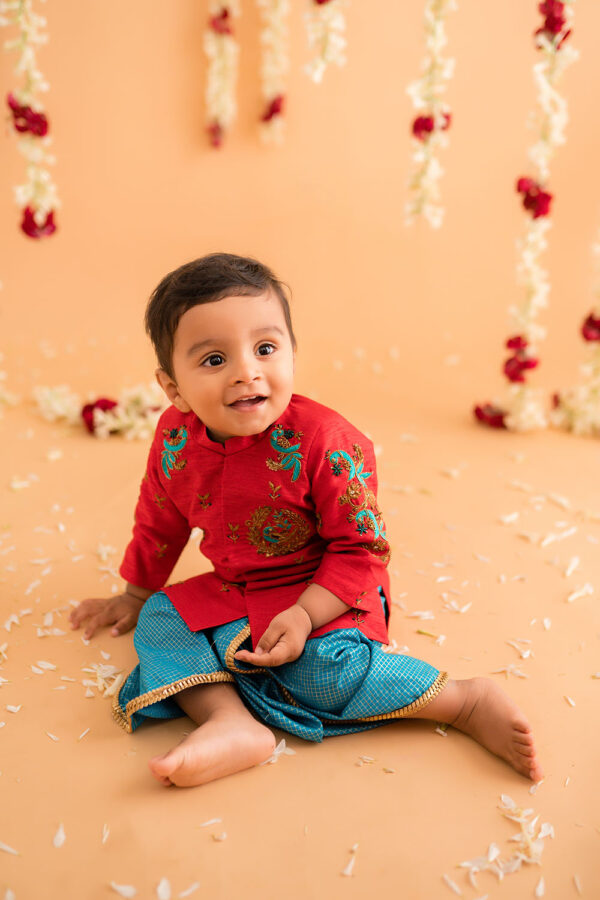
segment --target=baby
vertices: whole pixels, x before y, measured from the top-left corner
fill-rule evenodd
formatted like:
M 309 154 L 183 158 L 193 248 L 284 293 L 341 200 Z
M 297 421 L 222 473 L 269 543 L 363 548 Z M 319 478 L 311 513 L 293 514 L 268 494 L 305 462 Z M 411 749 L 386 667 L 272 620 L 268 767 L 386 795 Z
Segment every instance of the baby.
M 449 724 L 466 733 L 534 782 L 542 777 L 528 722 L 510 698 L 489 679 L 450 680 L 446 673 L 408 655 L 387 653 L 390 588 L 386 568 L 391 554 L 378 504 L 373 444 L 337 412 L 293 392 L 296 345 L 286 294 L 271 271 L 257 261 L 228 254 L 213 254 L 182 266 L 165 277 L 155 290 L 146 309 L 146 326 L 158 358 L 157 378 L 172 405 L 160 416 L 135 514 L 135 527 L 120 570 L 127 584 L 125 592 L 110 599 L 86 599 L 70 614 L 73 629 L 86 622 L 85 637 L 90 639 L 99 627 L 112 626 L 112 635 L 123 634 L 135 626 L 134 643 L 139 662 L 120 689 L 113 710 L 116 721 L 130 733 L 143 721 L 188 715 L 198 727 L 168 753 L 149 760 L 150 772 L 164 785 L 195 786 L 259 764 L 274 752 L 274 726 L 311 741 L 369 729 L 406 717 L 424 718 Z M 201 551 L 213 565 L 212 571 L 165 586 L 193 528 L 202 529 Z

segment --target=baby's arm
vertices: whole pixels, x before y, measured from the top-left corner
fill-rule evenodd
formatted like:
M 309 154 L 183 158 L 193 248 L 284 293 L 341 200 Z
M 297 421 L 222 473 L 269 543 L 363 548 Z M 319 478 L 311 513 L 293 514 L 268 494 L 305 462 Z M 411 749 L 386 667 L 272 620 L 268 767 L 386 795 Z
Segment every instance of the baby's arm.
M 92 598 L 82 601 L 71 613 L 69 619 L 72 628 L 77 629 L 85 620 L 89 620 L 83 635 L 84 639 L 90 639 L 98 628 L 114 625 L 110 635 L 117 636 L 127 632 L 136 625 L 143 603 L 154 592 L 128 583 L 124 592 L 109 599 Z

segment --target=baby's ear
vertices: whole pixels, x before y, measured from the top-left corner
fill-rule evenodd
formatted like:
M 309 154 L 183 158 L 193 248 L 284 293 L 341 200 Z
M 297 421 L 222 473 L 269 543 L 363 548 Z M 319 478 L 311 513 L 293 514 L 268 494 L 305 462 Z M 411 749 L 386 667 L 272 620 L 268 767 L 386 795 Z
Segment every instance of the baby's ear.
M 165 370 L 158 368 L 155 373 L 157 381 L 167 396 L 170 402 L 180 411 L 184 413 L 189 412 L 191 408 L 187 402 L 182 397 L 179 392 L 178 386 L 174 380 Z

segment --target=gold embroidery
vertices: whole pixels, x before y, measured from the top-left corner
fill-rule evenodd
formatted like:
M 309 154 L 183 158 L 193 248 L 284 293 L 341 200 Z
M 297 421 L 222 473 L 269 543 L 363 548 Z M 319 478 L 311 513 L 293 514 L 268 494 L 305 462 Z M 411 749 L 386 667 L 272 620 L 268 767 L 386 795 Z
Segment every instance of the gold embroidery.
M 268 671 L 265 667 L 259 667 L 255 666 L 251 669 L 242 669 L 237 666 L 235 662 L 234 656 L 243 642 L 250 636 L 251 632 L 249 624 L 242 628 L 240 632 L 233 639 L 230 643 L 225 653 L 225 664 L 228 670 L 244 674 L 253 674 Z
M 230 591 L 230 587 L 228 586 L 226 582 L 222 582 L 221 586 L 220 587 L 220 591 L 224 592 L 228 592 Z
M 269 485 L 271 489 L 269 496 L 271 499 L 275 500 L 279 499 L 279 494 L 281 490 L 281 485 L 275 485 L 273 482 L 269 481 Z
M 273 429 L 270 436 L 270 442 L 272 449 L 278 452 L 278 459 L 267 458 L 265 461 L 267 466 L 271 471 L 286 470 L 292 470 L 292 482 L 296 481 L 300 475 L 303 457 L 300 448 L 301 444 L 299 438 L 303 437 L 303 432 L 295 432 L 291 429 L 286 429 L 278 423 Z M 296 444 L 291 441 L 299 439 Z
M 198 494 L 196 495 L 202 509 L 206 509 L 212 505 L 212 503 L 209 498 L 211 494 L 207 493 L 202 495 Z
M 365 534 L 371 529 L 374 535 L 373 540 L 364 542 L 359 545 L 380 559 L 386 565 L 390 558 L 390 551 L 385 532 L 385 526 L 374 494 L 368 486 L 366 480 L 372 473 L 363 472 L 364 458 L 362 448 L 357 444 L 353 444 L 353 459 L 343 451 L 326 451 L 325 458 L 331 463 L 333 475 L 338 476 L 346 469 L 349 480 L 345 491 L 338 499 L 340 505 L 348 504 L 350 508 L 347 518 L 348 523 L 356 522 L 359 534 Z
M 176 694 L 190 687 L 202 684 L 221 682 L 235 682 L 234 676 L 227 672 L 221 671 L 213 673 L 204 673 L 190 676 L 141 695 L 128 702 L 124 711 L 119 702 L 120 689 L 118 695 L 114 697 L 112 711 L 114 720 L 129 733 L 133 731 L 131 719 L 133 714 L 148 706 L 171 697 Z
M 168 544 L 162 544 L 156 543 L 156 548 L 155 552 L 157 557 L 160 558 L 164 557 L 165 553 L 168 548 Z
M 236 542 L 239 538 L 239 534 L 237 533 L 239 529 L 239 524 L 229 523 L 228 522 L 228 526 L 230 530 L 228 537 L 231 541 Z
M 245 523 L 248 527 L 248 539 L 251 544 L 256 547 L 258 552 L 268 557 L 284 555 L 298 550 L 306 545 L 310 532 L 310 525 L 297 513 L 288 509 L 275 509 L 269 506 L 263 506 L 255 510 L 251 518 Z
M 324 724 L 338 725 L 366 722 L 384 721 L 412 716 L 428 705 L 446 686 L 448 679 L 448 672 L 440 672 L 433 684 L 418 698 L 410 704 L 405 707 L 394 710 L 389 713 L 353 719 L 346 719 L 341 722 L 338 720 L 331 720 L 319 717 Z M 284 695 L 286 700 L 296 707 L 300 706 L 290 693 L 283 685 L 279 685 Z
M 153 500 L 154 498 L 154 501 L 160 509 L 164 509 L 164 504 L 166 500 L 166 497 L 162 497 L 157 494 L 155 494 Z

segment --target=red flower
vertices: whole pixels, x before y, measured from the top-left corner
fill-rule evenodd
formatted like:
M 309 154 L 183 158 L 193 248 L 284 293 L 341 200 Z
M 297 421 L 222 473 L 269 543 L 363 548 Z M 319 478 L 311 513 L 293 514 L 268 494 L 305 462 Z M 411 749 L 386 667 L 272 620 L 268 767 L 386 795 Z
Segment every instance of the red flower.
M 519 335 L 509 338 L 506 342 L 506 346 L 508 349 L 523 350 L 528 346 L 528 342 L 525 337 Z
M 328 2 L 330 2 L 330 0 L 315 0 L 315 2 L 319 5 L 323 5 Z
M 24 106 L 20 105 L 12 93 L 7 94 L 7 101 L 13 116 L 13 123 L 16 130 L 20 133 L 30 133 L 35 136 L 42 137 L 46 135 L 49 127 L 47 118 L 44 113 L 36 112 L 29 106 Z
M 85 404 L 81 411 L 81 415 L 87 429 L 92 434 L 94 434 L 94 410 L 99 409 L 105 411 L 112 409 L 117 406 L 117 402 L 106 398 L 100 398 L 93 403 Z
M 230 12 L 227 7 L 223 7 L 220 13 L 209 20 L 210 27 L 217 33 L 223 35 L 233 33 L 230 21 Z
M 558 408 L 561 402 L 561 398 L 560 393 L 556 392 L 552 395 L 552 405 L 553 409 L 554 409 Z
M 270 103 L 262 117 L 261 116 L 261 121 L 266 122 L 270 121 L 275 117 L 283 113 L 284 99 L 284 95 L 277 95 Z
M 500 408 L 488 403 L 487 404 L 475 406 L 473 412 L 478 421 L 493 428 L 506 428 L 505 420 L 506 412 Z
M 48 213 L 44 222 L 41 226 L 36 223 L 34 216 L 34 210 L 28 206 L 23 212 L 23 219 L 21 225 L 21 230 L 28 236 L 34 238 L 39 238 L 53 234 L 56 230 L 56 226 L 54 220 L 54 210 Z
M 425 141 L 429 135 L 434 131 L 434 116 L 418 116 L 413 122 L 412 129 L 412 133 L 418 140 Z M 443 113 L 444 123 L 441 127 L 441 130 L 447 130 L 451 123 L 451 114 L 447 113 Z
M 539 184 L 532 179 L 527 177 L 522 177 L 517 180 L 516 190 L 524 195 L 523 200 L 523 205 L 525 209 L 531 212 L 534 219 L 543 216 L 549 215 L 551 202 L 554 196 L 543 190 Z
M 583 338 L 587 341 L 600 341 L 600 318 L 595 317 L 591 312 L 583 323 L 581 330 Z
M 503 369 L 505 376 L 512 382 L 525 382 L 524 371 L 537 367 L 540 361 L 533 357 L 526 357 L 523 350 L 517 350 L 515 354 L 507 359 L 504 364 Z
M 210 142 L 212 146 L 217 148 L 221 146 L 223 142 L 224 136 L 224 130 L 222 126 L 218 121 L 214 121 L 207 129 L 210 137 Z

